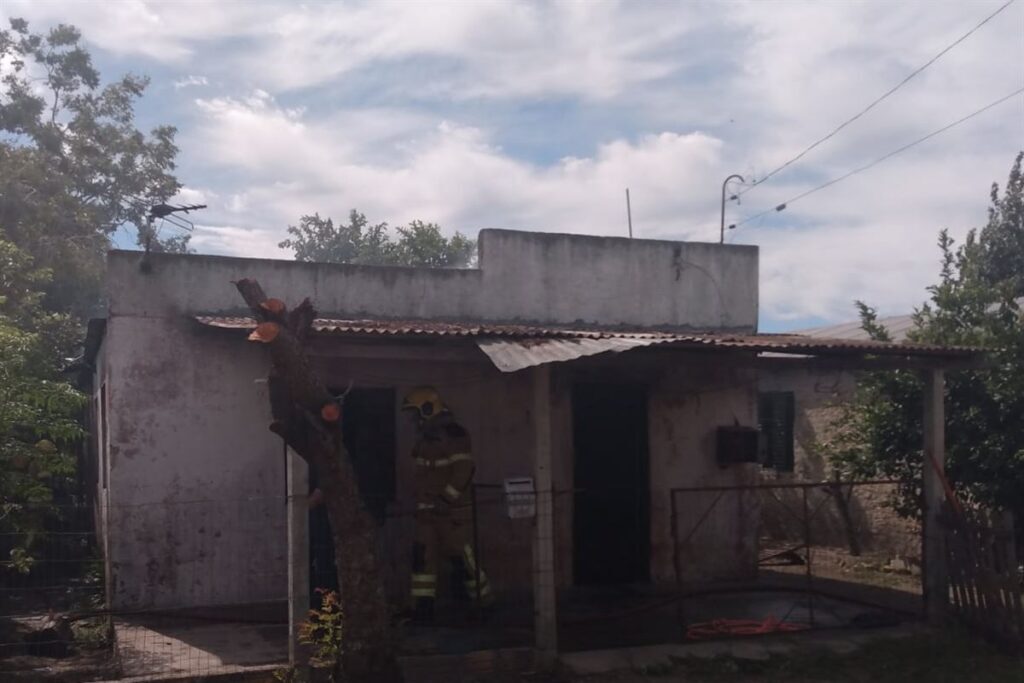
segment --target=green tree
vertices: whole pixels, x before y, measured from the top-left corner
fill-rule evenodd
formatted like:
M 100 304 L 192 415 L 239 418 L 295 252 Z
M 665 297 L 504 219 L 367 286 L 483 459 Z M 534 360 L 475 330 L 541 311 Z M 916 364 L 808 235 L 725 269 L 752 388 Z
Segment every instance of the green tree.
M 960 496 L 985 505 L 1013 511 L 1024 521 L 1024 385 L 1024 316 L 1021 296 L 1024 271 L 1024 184 L 1021 180 L 1022 152 L 1016 158 L 1002 194 L 994 184 L 988 223 L 980 230 L 972 230 L 958 248 L 944 230 L 938 239 L 942 258 L 939 283 L 929 288 L 930 298 L 915 314 L 910 340 L 937 344 L 982 346 L 989 349 L 990 367 L 947 373 L 947 471 Z M 919 376 L 913 371 L 868 372 L 859 377 L 856 397 L 839 420 L 837 434 L 831 445 L 836 466 L 854 476 L 884 476 L 901 480 L 899 508 L 905 514 L 918 514 L 920 502 L 923 385 Z M 886 340 L 889 336 L 877 322 L 874 310 L 858 301 L 864 329 L 877 339 Z
M 72 482 L 75 472 L 74 450 L 83 433 L 78 417 L 85 404 L 85 397 L 61 379 L 57 371 L 62 355 L 74 344 L 77 327 L 69 316 L 47 312 L 41 307 L 42 291 L 50 281 L 51 271 L 35 267 L 31 257 L 6 240 L 0 231 L 0 527 L 9 557 L 5 565 L 23 573 L 30 570 L 33 560 L 32 552 L 39 540 L 37 536 L 48 518 L 59 514 L 53 490 Z
M 159 126 L 146 135 L 135 126 L 134 107 L 149 82 L 144 76 L 128 75 L 103 86 L 76 28 L 61 24 L 44 34 L 32 33 L 24 19 L 10 19 L 10 29 L 0 31 L 0 63 L 7 65 L 0 83 L 0 222 L 9 240 L 30 254 L 40 267 L 50 268 L 53 274 L 46 289 L 47 308 L 86 315 L 98 301 L 104 254 L 118 229 L 134 226 L 141 244 L 144 238 L 146 207 L 170 199 L 181 187 L 173 174 L 176 152 L 174 127 Z M 157 248 L 183 249 L 181 239 L 157 244 Z
M 141 243 L 147 239 L 145 214 L 149 206 L 167 200 L 181 188 L 173 174 L 176 152 L 174 127 L 159 126 L 147 134 L 136 128 L 134 108 L 149 81 L 131 74 L 104 85 L 76 28 L 61 24 L 44 33 L 33 33 L 23 19 L 10 19 L 9 28 L 0 31 L 0 327 L 0 548 L 11 556 L 6 565 L 27 572 L 35 552 L 43 552 L 41 533 L 76 489 L 75 452 L 83 434 L 80 419 L 86 398 L 66 382 L 60 370 L 80 350 L 82 323 L 100 302 L 104 256 L 118 230 L 132 229 Z M 155 249 L 186 249 L 187 238 L 154 242 Z
M 329 217 L 323 218 L 318 214 L 301 216 L 298 226 L 288 226 L 289 238 L 279 243 L 280 248 L 293 248 L 296 260 L 301 261 L 371 265 L 393 265 L 450 268 L 467 267 L 473 263 L 477 242 L 457 232 L 450 238 L 445 237 L 437 224 L 414 220 L 407 226 L 396 227 L 397 239 L 393 240 L 389 234 L 387 223 L 369 224 L 364 214 L 352 209 L 348 224 L 336 223 Z

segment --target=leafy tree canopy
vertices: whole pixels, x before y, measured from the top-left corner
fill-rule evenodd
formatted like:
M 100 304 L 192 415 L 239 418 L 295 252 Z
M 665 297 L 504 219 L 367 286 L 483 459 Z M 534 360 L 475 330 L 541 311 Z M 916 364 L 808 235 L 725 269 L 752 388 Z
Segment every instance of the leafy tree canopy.
M 60 513 L 61 505 L 82 501 L 72 498 L 77 487 L 76 455 L 83 433 L 80 419 L 87 399 L 66 382 L 60 370 L 80 346 L 83 321 L 100 302 L 104 256 L 118 230 L 134 227 L 141 244 L 147 208 L 176 194 L 174 127 L 160 126 L 145 134 L 136 127 L 134 107 L 149 81 L 131 74 L 104 85 L 76 28 L 61 24 L 44 33 L 31 32 L 26 21 L 14 18 L 0 33 L 0 218 L 0 534 L 10 558 L 5 567 L 27 572 L 47 541 L 41 533 Z M 153 243 L 156 249 L 185 250 L 187 239 Z
M 0 223 L 8 240 L 31 255 L 39 267 L 50 268 L 53 274 L 45 290 L 48 308 L 86 315 L 98 299 L 104 253 L 118 228 L 144 225 L 147 206 L 171 198 L 181 188 L 173 173 L 177 151 L 174 127 L 159 126 L 146 135 L 135 127 L 134 105 L 149 83 L 147 78 L 130 74 L 104 86 L 76 28 L 61 24 L 44 34 L 30 32 L 26 20 L 10 19 L 10 28 L 0 31 L 0 62 L 7 65 L 0 83 Z M 171 244 L 171 248 L 183 248 L 179 241 Z
M 991 368 L 947 373 L 947 472 L 962 497 L 987 505 L 1015 511 L 1018 519 L 1024 520 L 1024 303 L 1024 184 L 1020 173 L 1024 151 L 1017 156 L 1002 192 L 993 184 L 988 223 L 979 230 L 972 230 L 958 248 L 945 230 L 940 233 L 941 269 L 938 283 L 929 288 L 930 298 L 915 314 L 910 340 L 948 345 L 978 345 L 990 350 Z M 840 419 L 837 438 L 830 445 L 838 468 L 852 475 L 893 477 L 902 480 L 900 507 L 906 514 L 917 514 L 920 499 L 923 385 L 918 373 L 907 371 L 865 373 L 859 380 L 856 398 Z M 858 302 L 864 329 L 877 339 L 889 339 L 871 307 Z
M 288 226 L 289 238 L 279 243 L 280 248 L 293 248 L 296 260 L 301 261 L 371 265 L 394 265 L 448 268 L 467 267 L 473 263 L 477 242 L 457 232 L 450 238 L 445 237 L 437 224 L 416 220 L 405 226 L 396 227 L 397 239 L 393 239 L 389 233 L 387 223 L 369 224 L 364 214 L 352 209 L 348 224 L 336 223 L 329 217 L 323 218 L 318 214 L 302 216 L 298 226 Z
M 0 531 L 8 538 L 9 567 L 19 571 L 29 571 L 33 561 L 32 551 L 37 542 L 36 534 L 43 526 L 47 517 L 57 514 L 54 491 L 73 481 L 75 470 L 74 448 L 83 434 L 78 418 L 86 398 L 61 379 L 58 371 L 63 355 L 76 344 L 77 326 L 68 315 L 49 312 L 42 307 L 42 291 L 52 278 L 49 270 L 35 267 L 32 257 L 4 238 L 0 231 Z

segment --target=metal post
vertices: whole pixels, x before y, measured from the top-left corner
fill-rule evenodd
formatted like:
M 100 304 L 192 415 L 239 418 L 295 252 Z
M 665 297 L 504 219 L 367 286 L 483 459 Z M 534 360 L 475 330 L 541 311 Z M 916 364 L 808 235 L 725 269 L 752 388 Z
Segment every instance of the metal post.
M 309 568 L 310 564 L 309 546 L 308 481 L 308 467 L 304 460 L 290 449 L 287 449 L 287 485 L 288 561 L 289 639 L 289 661 L 292 666 L 305 666 L 307 662 L 305 648 L 299 641 L 299 627 L 307 617 L 310 604 Z
M 475 597 L 476 600 L 475 607 L 482 620 L 483 616 L 482 605 L 482 595 L 480 581 L 480 568 L 481 562 L 479 550 L 479 536 L 476 485 L 471 483 L 470 487 L 472 510 L 472 523 L 474 564 L 473 569 L 474 573 Z
M 928 620 L 937 624 L 943 622 L 946 616 L 949 598 L 944 534 L 941 524 L 941 510 L 944 499 L 943 483 L 945 460 L 944 372 L 940 369 L 934 369 L 926 373 L 923 412 L 923 454 L 924 460 L 922 472 L 924 506 L 923 515 L 923 570 L 925 607 Z
M 633 232 L 631 216 L 631 212 L 630 195 L 629 188 L 626 188 L 625 192 L 626 194 L 627 211 L 628 229 L 629 233 L 629 237 L 631 240 L 633 236 Z
M 802 488 L 802 503 L 804 528 L 805 566 L 805 574 L 808 600 L 809 618 L 811 625 L 815 624 L 814 607 L 814 600 L 812 570 L 810 519 L 808 501 L 808 487 Z
M 534 577 L 535 643 L 541 660 L 550 664 L 557 658 L 557 614 L 554 549 L 552 447 L 551 420 L 551 396 L 550 365 L 541 365 L 533 369 L 533 415 L 535 442 L 534 457 L 534 474 L 536 497 L 536 514 L 533 543 Z
M 724 244 L 725 222 L 724 214 L 725 214 L 726 191 L 728 182 L 733 179 L 738 179 L 742 182 L 745 182 L 743 176 L 734 173 L 726 178 L 722 185 L 721 204 L 721 223 L 720 227 L 721 233 L 719 242 Z
M 686 626 L 685 619 L 682 596 L 683 595 L 681 565 L 679 554 L 680 550 L 679 545 L 679 534 L 678 527 L 676 493 L 674 489 L 669 490 L 670 504 L 670 527 L 672 539 L 672 560 L 675 577 L 675 583 L 677 595 L 676 606 L 676 616 L 678 625 L 683 628 L 685 637 L 685 630 Z

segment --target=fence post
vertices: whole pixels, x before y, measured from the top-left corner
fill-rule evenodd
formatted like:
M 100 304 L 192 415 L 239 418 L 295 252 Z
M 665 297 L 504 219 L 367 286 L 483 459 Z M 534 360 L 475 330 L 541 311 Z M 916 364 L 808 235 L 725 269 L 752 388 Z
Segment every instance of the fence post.
M 555 578 L 553 503 L 550 365 L 541 365 L 533 369 L 533 417 L 535 437 L 534 462 L 534 475 L 536 495 L 536 514 L 533 540 L 535 636 L 535 644 L 542 662 L 552 663 L 557 658 L 557 612 Z
M 943 479 L 944 475 L 945 454 L 944 374 L 942 369 L 926 370 L 923 409 L 923 457 L 922 472 L 924 505 L 923 516 L 923 547 L 924 593 L 926 612 L 929 621 L 933 623 L 943 623 L 947 614 L 949 598 L 947 561 L 945 550 L 945 535 L 940 515 L 944 497 Z
M 309 580 L 310 558 L 309 549 L 308 478 L 308 466 L 302 458 L 288 448 L 286 453 L 288 550 L 288 608 L 289 619 L 288 640 L 289 662 L 291 666 L 301 667 L 307 664 L 306 652 L 298 640 L 299 625 L 306 619 L 310 605 L 310 587 Z

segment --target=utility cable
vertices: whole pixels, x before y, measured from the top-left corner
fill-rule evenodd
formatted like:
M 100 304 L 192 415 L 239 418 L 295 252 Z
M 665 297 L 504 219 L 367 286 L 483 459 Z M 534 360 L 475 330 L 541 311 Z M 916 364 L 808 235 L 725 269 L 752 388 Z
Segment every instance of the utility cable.
M 922 143 L 1003 103 L 1024 92 L 1024 88 L 1021 88 L 951 123 L 916 140 L 896 149 L 869 163 L 830 180 L 791 198 L 773 208 L 765 210 L 746 218 L 732 227 L 737 227 L 773 212 L 783 211 L 789 205 L 814 193 L 836 184 L 850 177 L 867 170 L 917 145 Z
M 836 128 L 760 179 L 752 183 L 745 189 L 738 192 L 736 196 L 742 196 L 802 158 L 808 153 L 840 132 L 846 127 L 860 118 L 934 63 L 943 56 L 1011 5 L 1017 0 L 1009 0 L 1000 7 L 921 66 L 913 71 L 902 80 L 853 116 L 843 122 Z

